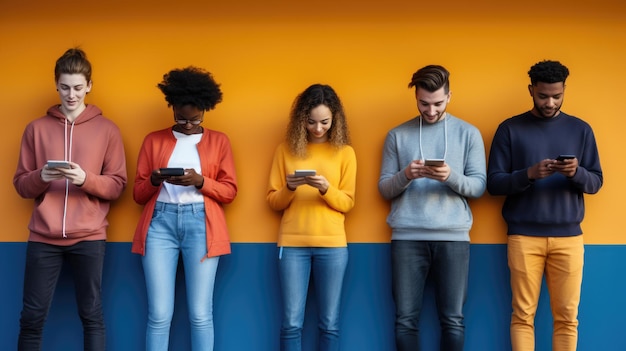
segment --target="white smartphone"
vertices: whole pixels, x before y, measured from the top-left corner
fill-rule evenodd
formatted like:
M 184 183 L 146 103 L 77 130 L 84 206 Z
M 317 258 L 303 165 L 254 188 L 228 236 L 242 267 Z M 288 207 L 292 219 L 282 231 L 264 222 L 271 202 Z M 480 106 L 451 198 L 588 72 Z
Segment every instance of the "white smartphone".
M 425 166 L 443 166 L 444 164 L 444 159 L 426 159 L 424 163 Z
M 48 168 L 70 168 L 70 165 L 68 161 L 60 160 L 48 160 L 47 163 Z
M 297 177 L 313 176 L 316 175 L 316 170 L 295 170 L 294 175 Z

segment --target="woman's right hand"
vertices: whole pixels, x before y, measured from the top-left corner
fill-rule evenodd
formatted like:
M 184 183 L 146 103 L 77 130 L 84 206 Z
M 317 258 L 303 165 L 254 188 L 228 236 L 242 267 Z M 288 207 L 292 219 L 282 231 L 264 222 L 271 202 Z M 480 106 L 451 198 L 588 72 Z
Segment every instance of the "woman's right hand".
M 151 184 L 154 186 L 159 186 L 164 180 L 168 178 L 168 176 L 162 176 L 159 169 L 156 169 L 152 171 L 150 181 L 151 179 Z
M 306 177 L 297 177 L 293 174 L 288 174 L 286 177 L 287 188 L 291 191 L 295 191 L 298 186 L 306 184 Z

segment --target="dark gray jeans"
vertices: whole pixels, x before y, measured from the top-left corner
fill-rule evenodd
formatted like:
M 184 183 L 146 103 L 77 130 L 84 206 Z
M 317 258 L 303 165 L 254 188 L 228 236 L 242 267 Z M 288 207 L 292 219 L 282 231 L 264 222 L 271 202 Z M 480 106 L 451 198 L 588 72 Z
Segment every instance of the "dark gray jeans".
M 437 308 L 441 329 L 440 350 L 451 351 L 462 351 L 464 343 L 464 324 L 463 307 L 466 300 L 469 269 L 469 242 L 419 241 L 400 241 L 394 240 L 391 244 L 392 272 L 392 282 L 393 296 L 396 306 L 396 321 L 395 325 L 396 347 L 398 351 L 413 351 L 420 350 L 418 325 L 423 303 L 424 287 L 427 279 L 430 275 L 434 285 Z

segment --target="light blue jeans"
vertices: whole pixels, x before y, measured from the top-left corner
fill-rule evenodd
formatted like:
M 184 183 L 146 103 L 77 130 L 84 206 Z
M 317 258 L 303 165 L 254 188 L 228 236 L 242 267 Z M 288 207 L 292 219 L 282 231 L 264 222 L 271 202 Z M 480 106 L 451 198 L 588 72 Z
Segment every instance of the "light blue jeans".
M 185 276 L 191 335 L 191 346 L 193 351 L 213 351 L 214 336 L 213 323 L 213 295 L 215 278 L 218 265 L 219 257 L 208 258 L 201 261 L 207 255 L 204 203 L 182 204 L 172 204 L 157 202 L 147 235 L 145 255 L 142 259 L 143 268 L 146 282 L 148 305 L 148 318 L 146 334 L 146 351 L 168 351 L 170 327 L 174 309 L 176 272 L 180 254 L 182 254 Z
M 344 247 L 336 248 L 284 247 L 279 262 L 279 275 L 282 294 L 283 314 L 280 336 L 281 351 L 300 351 L 302 347 L 302 333 L 309 282 L 311 274 L 313 275 L 313 282 L 318 303 L 319 350 L 328 351 L 334 351 L 339 350 L 339 343 L 340 309 L 343 282 L 348 260 L 348 249 Z

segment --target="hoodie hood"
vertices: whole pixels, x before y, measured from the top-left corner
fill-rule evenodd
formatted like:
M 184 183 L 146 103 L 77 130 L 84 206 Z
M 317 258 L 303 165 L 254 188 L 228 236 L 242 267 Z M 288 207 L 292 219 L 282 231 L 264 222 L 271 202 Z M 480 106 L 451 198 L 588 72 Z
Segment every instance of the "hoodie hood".
M 73 124 L 81 124 L 87 122 L 92 119 L 98 116 L 102 116 L 102 112 L 96 105 L 87 104 L 86 107 L 76 119 Z M 64 122 L 67 118 L 62 112 L 59 105 L 54 105 L 47 110 L 47 115 L 51 117 L 55 118 L 62 122 Z

